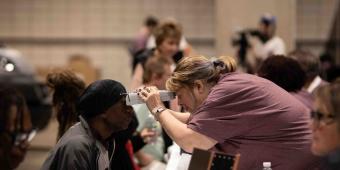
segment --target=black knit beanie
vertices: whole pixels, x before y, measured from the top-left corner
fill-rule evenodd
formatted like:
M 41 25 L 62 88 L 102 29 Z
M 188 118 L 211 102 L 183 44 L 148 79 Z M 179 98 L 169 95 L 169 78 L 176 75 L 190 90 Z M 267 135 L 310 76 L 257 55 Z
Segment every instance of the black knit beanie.
M 92 83 L 88 86 L 80 97 L 77 104 L 77 112 L 86 119 L 89 119 L 103 113 L 110 107 L 116 103 L 123 97 L 122 93 L 126 93 L 126 89 L 124 87 L 121 83 L 114 80 L 111 80 L 108 79 L 104 80 L 99 80 Z

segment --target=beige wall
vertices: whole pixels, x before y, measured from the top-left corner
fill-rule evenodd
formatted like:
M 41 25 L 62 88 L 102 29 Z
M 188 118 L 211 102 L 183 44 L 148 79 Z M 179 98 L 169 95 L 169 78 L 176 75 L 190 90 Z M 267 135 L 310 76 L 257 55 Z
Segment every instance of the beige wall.
M 96 67 L 101 68 L 102 78 L 112 78 L 120 81 L 127 86 L 130 80 L 129 55 L 127 48 L 128 42 L 130 42 L 142 24 L 144 18 L 149 15 L 154 15 L 160 18 L 173 17 L 177 19 L 182 23 L 185 35 L 193 46 L 196 52 L 205 55 L 211 55 L 214 51 L 214 47 L 212 42 L 214 29 L 213 20 L 213 1 L 199 0 L 174 0 L 170 1 L 164 0 L 126 0 L 122 1 L 114 0 L 107 1 L 79 0 L 32 0 L 28 1 L 14 0 L 0 0 L 0 20 L 2 23 L 0 29 L 0 40 L 4 40 L 8 46 L 18 49 L 26 56 L 31 64 L 37 67 L 45 67 L 62 66 L 66 64 L 69 55 L 75 53 L 85 53 L 90 57 Z
M 262 14 L 268 12 L 276 16 L 278 25 L 277 34 L 282 37 L 286 44 L 288 51 L 294 48 L 295 41 L 296 37 L 295 33 L 296 27 L 296 5 L 295 0 L 255 0 L 240 0 L 236 1 L 230 0 L 215 0 L 215 14 L 216 18 L 215 25 L 216 25 L 215 29 L 216 47 L 217 53 L 221 54 L 234 55 L 235 52 L 230 43 L 230 37 L 238 30 L 248 28 L 257 28 L 258 21 Z
M 298 0 L 297 3 L 297 47 L 305 49 L 312 51 L 315 55 L 319 55 L 323 53 L 325 49 L 325 44 L 331 36 L 331 30 L 334 23 L 335 15 L 336 15 L 336 11 L 340 9 L 340 0 L 328 0 L 324 1 L 318 0 Z M 340 60 L 338 57 L 338 63 Z
M 178 19 L 182 23 L 185 35 L 193 46 L 196 53 L 210 56 L 219 55 L 235 55 L 235 51 L 231 46 L 231 37 L 237 29 L 256 28 L 259 17 L 265 12 L 269 12 L 277 16 L 278 22 L 277 34 L 283 38 L 289 51 L 295 47 L 296 40 L 303 46 L 307 46 L 320 51 L 323 44 L 316 46 L 308 46 L 308 39 L 324 39 L 328 34 L 332 18 L 338 0 L 329 0 L 325 1 L 315 0 L 240 0 L 236 1 L 228 0 L 132 0 L 120 1 L 116 0 L 104 1 L 82 0 L 32 0 L 28 1 L 16 0 L 0 0 L 0 40 L 6 41 L 6 44 L 21 51 L 28 59 L 31 64 L 37 67 L 45 67 L 62 66 L 66 64 L 69 55 L 76 53 L 83 53 L 89 55 L 95 66 L 101 69 L 102 78 L 112 78 L 120 81 L 127 86 L 130 82 L 129 55 L 127 51 L 127 46 L 138 30 L 144 18 L 148 15 L 154 15 L 162 18 L 171 16 Z

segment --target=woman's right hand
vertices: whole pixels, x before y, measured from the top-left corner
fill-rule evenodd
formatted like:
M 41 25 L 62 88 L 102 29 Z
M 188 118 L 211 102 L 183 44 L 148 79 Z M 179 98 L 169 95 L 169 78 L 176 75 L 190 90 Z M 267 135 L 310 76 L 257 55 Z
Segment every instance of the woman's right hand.
M 165 107 L 164 106 L 160 98 L 160 94 L 158 88 L 154 86 L 149 86 L 151 87 L 144 87 L 137 89 L 137 93 L 140 98 L 145 102 L 150 111 L 151 113 L 153 109 L 158 107 L 161 106 Z

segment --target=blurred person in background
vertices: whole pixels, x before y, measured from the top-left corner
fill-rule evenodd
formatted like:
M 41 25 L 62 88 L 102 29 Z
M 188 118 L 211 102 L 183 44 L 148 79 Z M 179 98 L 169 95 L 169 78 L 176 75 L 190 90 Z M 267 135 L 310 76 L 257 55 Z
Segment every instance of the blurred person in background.
M 316 110 L 312 114 L 312 119 L 313 141 L 311 149 L 314 154 L 320 156 L 324 156 L 327 163 L 328 169 L 335 170 L 340 170 L 340 104 L 340 80 L 338 77 L 334 82 L 320 87 L 316 92 Z
M 98 69 L 94 66 L 90 56 L 89 56 L 85 54 L 80 53 L 76 54 L 73 54 L 68 57 L 68 62 L 66 67 L 71 70 L 79 77 L 84 81 L 86 86 L 95 81 L 99 79 L 100 75 L 100 73 Z
M 6 48 L 0 48 L 0 84 L 15 88 L 17 90 L 24 96 L 28 109 L 29 109 L 32 122 L 32 126 L 37 129 L 44 129 L 47 125 L 49 123 L 52 112 L 51 111 L 52 106 L 46 83 L 44 82 L 37 76 L 36 71 L 32 65 L 26 60 L 28 58 L 20 52 L 14 49 L 5 47 Z
M 331 82 L 340 77 L 340 67 L 337 63 L 336 65 L 335 57 L 329 53 L 327 51 L 320 56 L 321 68 L 321 74 L 323 78 L 329 82 Z
M 32 127 L 31 118 L 23 95 L 16 90 L 12 88 L 6 87 L 1 87 L 0 90 L 0 169 L 5 170 L 9 170 L 17 168 L 20 163 L 24 160 L 29 145 L 29 141 L 34 136 L 31 136 L 33 132 Z
M 77 111 L 80 115 L 80 121 L 67 130 L 50 153 L 48 157 L 45 161 L 41 169 L 49 169 L 47 170 L 57 169 L 115 169 L 115 167 L 111 167 L 111 161 L 117 156 L 116 151 L 115 138 L 114 134 L 126 129 L 127 129 L 133 117 L 133 111 L 132 107 L 126 105 L 124 93 L 126 93 L 124 86 L 115 80 L 99 80 L 92 83 L 87 87 L 79 98 L 77 105 Z M 126 164 L 130 162 L 120 162 L 120 164 Z M 124 148 L 123 146 L 119 146 L 119 148 Z
M 314 107 L 314 99 L 312 95 L 302 88 L 305 84 L 306 78 L 306 74 L 305 72 L 297 61 L 291 58 L 289 58 L 283 55 L 273 55 L 263 61 L 257 73 L 258 76 L 265 78 L 273 82 L 294 96 L 308 108 L 313 111 Z
M 251 53 L 252 58 L 248 58 L 251 66 L 252 67 L 250 72 L 255 72 L 263 60 L 272 55 L 285 55 L 285 46 L 284 41 L 280 37 L 275 34 L 277 27 L 277 22 L 276 17 L 271 14 L 267 13 L 261 17 L 261 18 L 259 22 L 258 32 L 259 36 L 248 36 L 249 41 L 252 54 Z
M 320 72 L 320 62 L 319 58 L 315 55 L 313 55 L 310 51 L 302 50 L 298 50 L 300 49 L 292 51 L 288 55 L 288 57 L 292 58 L 298 61 L 302 68 L 306 73 L 306 80 L 304 85 L 304 89 L 309 93 L 313 94 L 317 88 L 326 84 L 328 83 L 319 76 Z
M 76 103 L 79 97 L 85 89 L 85 82 L 78 77 L 74 73 L 69 70 L 65 70 L 63 71 L 55 72 L 47 74 L 47 84 L 53 91 L 53 105 L 56 112 L 57 120 L 59 124 L 57 138 L 57 142 L 66 131 L 77 122 L 79 121 L 78 116 L 76 109 Z
M 152 56 L 159 57 L 161 57 L 168 61 L 172 66 L 172 71 L 175 67 L 176 62 L 173 57 L 178 51 L 179 49 L 179 45 L 180 39 L 182 35 L 182 31 L 180 27 L 176 22 L 169 21 L 161 23 L 157 28 L 156 28 L 154 33 L 155 37 L 156 47 L 152 49 L 144 51 L 143 53 L 137 56 L 136 65 L 135 71 L 134 71 L 132 79 L 130 89 L 134 90 L 139 87 L 143 84 L 143 73 L 145 68 L 145 64 L 148 58 Z
M 181 38 L 180 39 L 179 46 L 179 50 L 173 57 L 174 60 L 177 64 L 182 57 L 186 57 L 190 55 L 192 52 L 192 47 L 188 42 L 185 36 L 182 34 Z M 156 35 L 154 34 L 152 34 L 149 38 L 147 42 L 147 49 L 152 49 L 156 47 Z M 183 33 L 183 31 L 182 25 L 174 18 L 171 17 L 164 19 L 163 23 L 164 22 L 171 22 L 176 23 Z
M 132 44 L 129 48 L 130 55 L 132 56 L 132 64 L 134 63 L 138 63 L 134 60 L 136 60 L 136 56 L 147 48 L 147 42 L 156 27 L 157 27 L 158 23 L 158 19 L 152 16 L 148 16 L 145 20 L 143 25 L 140 29 Z M 134 71 L 135 65 L 132 65 L 133 70 L 131 71 Z
M 333 66 L 334 68 L 334 62 L 335 64 L 334 57 L 332 55 L 327 52 L 325 52 L 320 55 L 320 74 L 323 78 L 327 80 L 328 78 L 328 74 L 330 70 L 331 70 Z
M 210 60 L 202 56 L 183 58 L 166 84 L 168 90 L 176 92 L 179 104 L 189 113 L 180 113 L 165 108 L 160 99 L 159 92 L 156 87 L 147 87 L 138 89 L 138 94 L 146 103 L 149 109 L 172 139 L 186 152 L 192 153 L 194 148 L 224 152 L 231 154 L 241 153 L 239 165 L 239 170 L 245 170 L 263 167 L 263 162 L 270 161 L 273 169 L 281 170 L 294 169 L 305 169 L 314 168 L 314 156 L 310 153 L 311 133 L 309 122 L 308 109 L 291 95 L 270 81 L 257 76 L 234 72 L 237 64 L 231 57 L 222 57 Z
M 172 143 L 171 139 L 165 134 L 163 134 L 162 129 L 159 123 L 155 120 L 145 104 L 140 104 L 133 106 L 137 116 L 139 124 L 137 131 L 140 131 L 146 127 L 150 127 L 149 123 L 154 123 L 150 126 L 155 126 L 153 130 L 157 132 L 157 136 L 152 143 L 146 145 L 142 150 L 135 154 L 137 158 L 141 161 L 142 159 L 146 161 L 139 163 L 146 165 L 143 169 L 151 169 L 157 166 L 163 166 L 156 169 L 164 169 L 165 165 L 158 161 L 163 161 L 164 152 L 167 150 L 163 147 L 169 147 Z M 170 65 L 167 61 L 162 58 L 158 57 L 152 57 L 147 60 L 145 66 L 145 70 L 143 76 L 143 86 L 156 86 L 158 89 L 165 90 L 165 85 L 166 81 L 171 75 L 171 70 Z M 170 140 L 166 146 L 164 142 L 167 140 Z

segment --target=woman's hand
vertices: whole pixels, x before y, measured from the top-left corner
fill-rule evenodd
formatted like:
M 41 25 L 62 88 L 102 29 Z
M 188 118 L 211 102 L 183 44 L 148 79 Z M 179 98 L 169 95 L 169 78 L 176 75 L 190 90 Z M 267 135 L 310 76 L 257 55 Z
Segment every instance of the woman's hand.
M 160 106 L 164 106 L 160 98 L 159 90 L 155 86 L 151 86 L 149 87 L 143 87 L 138 89 L 137 92 L 138 96 L 145 102 L 150 111 L 151 113 L 153 109 Z

